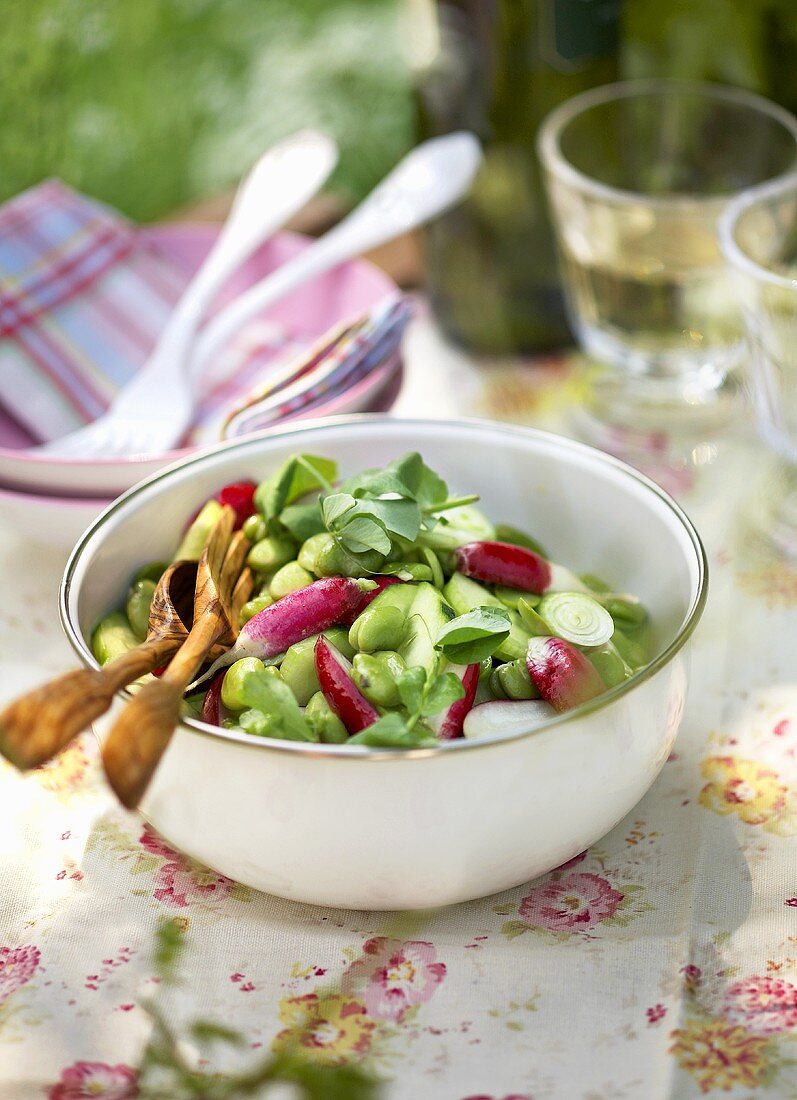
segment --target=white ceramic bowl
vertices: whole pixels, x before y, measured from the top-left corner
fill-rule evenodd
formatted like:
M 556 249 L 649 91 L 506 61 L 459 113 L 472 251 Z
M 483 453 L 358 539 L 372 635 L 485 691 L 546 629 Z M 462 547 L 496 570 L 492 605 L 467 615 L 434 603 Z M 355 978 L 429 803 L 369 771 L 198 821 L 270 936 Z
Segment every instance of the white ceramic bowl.
M 626 815 L 651 785 L 671 749 L 683 712 L 688 676 L 687 642 L 701 615 L 706 595 L 706 559 L 698 536 L 680 508 L 654 483 L 611 457 L 577 443 L 545 433 L 486 422 L 424 421 L 353 417 L 315 423 L 231 444 L 163 471 L 116 500 L 83 537 L 67 566 L 60 596 L 64 628 L 83 662 L 94 665 L 86 640 L 98 618 L 120 602 L 129 575 L 143 562 L 169 556 L 187 517 L 223 483 L 244 477 L 264 477 L 292 452 L 304 451 L 335 456 L 346 473 L 384 462 L 414 448 L 459 491 L 479 491 L 488 514 L 538 534 L 554 558 L 579 571 L 594 571 L 621 589 L 638 593 L 651 610 L 657 633 L 657 657 L 625 685 L 535 731 L 497 741 L 458 741 L 427 750 L 399 751 L 263 740 L 187 720 L 179 726 L 143 802 L 142 812 L 170 843 L 232 878 L 280 896 L 325 905 L 367 909 L 405 909 L 444 905 L 499 891 L 551 869 L 591 845 Z

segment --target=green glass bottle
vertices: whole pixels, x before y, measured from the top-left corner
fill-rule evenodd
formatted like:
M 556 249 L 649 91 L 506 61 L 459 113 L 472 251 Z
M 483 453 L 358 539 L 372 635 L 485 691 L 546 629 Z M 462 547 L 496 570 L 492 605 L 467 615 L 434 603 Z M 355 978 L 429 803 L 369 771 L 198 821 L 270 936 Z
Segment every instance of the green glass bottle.
M 574 94 L 617 78 L 619 0 L 439 0 L 435 10 L 438 49 L 419 74 L 416 99 L 422 138 L 463 128 L 475 131 L 484 144 L 485 162 L 468 199 L 429 228 L 426 237 L 428 289 L 439 323 L 452 338 L 475 351 L 491 353 L 524 352 L 559 346 L 571 341 L 565 319 L 543 185 L 535 151 L 535 140 L 540 122 L 553 107 Z

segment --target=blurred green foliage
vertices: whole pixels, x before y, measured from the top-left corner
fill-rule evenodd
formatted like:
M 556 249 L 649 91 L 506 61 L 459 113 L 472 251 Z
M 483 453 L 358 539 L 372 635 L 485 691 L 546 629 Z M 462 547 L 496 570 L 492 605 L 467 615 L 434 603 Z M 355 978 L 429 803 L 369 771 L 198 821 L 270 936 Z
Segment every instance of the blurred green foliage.
M 110 202 L 137 220 L 151 220 L 232 184 L 269 143 L 307 125 L 325 128 L 341 142 L 342 158 L 333 184 L 348 200 L 369 189 L 411 142 L 411 104 L 396 26 L 398 0 L 1 0 L 0 5 L 0 201 L 48 176 L 58 176 L 76 188 Z
M 709 80 L 754 90 L 797 112 L 797 0 L 624 0 L 622 24 L 621 72 L 624 77 L 655 76 Z
M 0 0 L 0 201 L 48 176 L 59 176 L 73 186 L 108 201 L 138 220 L 151 220 L 233 184 L 267 144 L 306 125 L 325 128 L 340 141 L 343 156 L 331 186 L 350 202 L 368 190 L 413 141 L 414 113 L 410 76 L 401 52 L 400 17 L 412 8 L 408 0 Z M 621 75 L 667 75 L 710 79 L 753 88 L 797 111 L 797 0 L 624 0 Z

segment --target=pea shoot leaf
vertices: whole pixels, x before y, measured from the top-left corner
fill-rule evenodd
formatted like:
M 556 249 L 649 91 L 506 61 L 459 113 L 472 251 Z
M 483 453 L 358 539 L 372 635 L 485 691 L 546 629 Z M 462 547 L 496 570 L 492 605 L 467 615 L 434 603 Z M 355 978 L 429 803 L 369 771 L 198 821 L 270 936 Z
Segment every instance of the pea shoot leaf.
M 411 729 L 403 717 L 398 712 L 388 712 L 374 723 L 349 739 L 347 744 L 364 744 L 376 747 L 411 747 L 422 740 L 422 734 Z
M 461 679 L 453 672 L 445 672 L 434 679 L 427 693 L 421 708 L 421 716 L 426 717 L 436 714 L 450 706 L 459 699 L 464 698 L 465 692 Z
M 426 670 L 419 666 L 408 669 L 399 676 L 397 683 L 400 699 L 412 717 L 420 714 L 424 699 L 424 689 L 426 685 L 427 675 Z
M 390 552 L 392 545 L 391 540 L 383 524 L 378 520 L 365 514 L 355 516 L 342 527 L 338 533 L 341 541 L 347 549 L 354 553 L 364 553 L 370 550 L 386 555 Z
M 353 496 L 345 492 L 339 492 L 325 496 L 322 501 L 322 511 L 325 524 L 331 530 L 340 524 L 341 518 L 355 508 L 356 502 Z
M 267 520 L 278 517 L 283 509 L 313 489 L 328 489 L 337 477 L 337 463 L 333 460 L 320 456 L 302 454 L 289 457 L 279 470 L 261 483 L 256 490 L 254 500 L 257 508 Z
M 298 542 L 302 543 L 314 535 L 325 531 L 325 525 L 319 502 L 312 503 L 290 505 L 282 510 L 279 517 L 279 523 L 283 525 Z
M 448 622 L 439 632 L 435 645 L 450 660 L 456 663 L 467 664 L 476 663 L 492 655 L 509 634 L 510 622 L 508 611 L 504 608 L 485 606 L 475 609 Z

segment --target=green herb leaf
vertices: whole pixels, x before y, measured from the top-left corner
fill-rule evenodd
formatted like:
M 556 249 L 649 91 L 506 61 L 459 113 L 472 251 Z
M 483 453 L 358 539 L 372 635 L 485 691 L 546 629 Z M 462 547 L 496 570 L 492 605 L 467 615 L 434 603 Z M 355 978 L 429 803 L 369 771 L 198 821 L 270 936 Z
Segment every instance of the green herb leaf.
M 267 520 L 278 517 L 284 508 L 313 489 L 328 489 L 337 476 L 337 464 L 332 460 L 319 456 L 304 454 L 290 457 L 277 472 L 262 482 L 255 491 L 255 505 Z
M 436 677 L 427 693 L 422 705 L 421 712 L 422 717 L 428 717 L 446 709 L 459 699 L 464 698 L 465 692 L 461 679 L 453 672 L 447 672 Z
M 423 703 L 427 674 L 425 668 L 418 666 L 408 669 L 399 676 L 397 683 L 399 694 L 403 704 L 412 716 L 420 713 Z
M 466 664 L 477 663 L 492 655 L 509 634 L 510 628 L 509 612 L 504 608 L 493 606 L 482 606 L 453 619 L 440 630 L 435 644 L 448 659 L 456 663 Z
M 316 736 L 304 716 L 291 689 L 274 674 L 267 675 L 261 670 L 249 672 L 242 680 L 242 693 L 244 700 L 251 709 L 243 713 L 237 720 L 243 729 L 259 736 L 276 737 L 299 741 L 317 741 Z
M 326 527 L 331 530 L 337 525 L 339 520 L 356 506 L 356 501 L 351 494 L 343 492 L 337 492 L 324 497 L 321 503 L 323 517 Z
M 356 554 L 374 550 L 381 554 L 386 555 L 391 551 L 392 544 L 383 524 L 375 518 L 365 515 L 358 515 L 348 522 L 339 531 L 339 537 L 346 549 Z
M 326 529 L 319 502 L 304 504 L 297 504 L 286 507 L 280 514 L 279 521 L 298 542 L 302 543 L 314 535 L 322 532 Z
M 437 743 L 435 738 L 429 736 L 428 732 L 422 729 L 411 729 L 401 715 L 395 712 L 390 712 L 371 725 L 349 739 L 346 744 L 363 744 L 375 747 L 386 747 L 407 748 L 423 746 Z
M 357 502 L 357 514 L 369 515 L 381 521 L 387 530 L 398 537 L 404 538 L 412 542 L 416 539 L 421 525 L 421 513 L 418 504 L 412 500 L 400 498 L 376 499 L 368 499 Z

